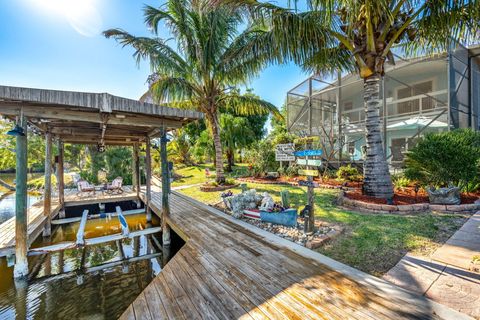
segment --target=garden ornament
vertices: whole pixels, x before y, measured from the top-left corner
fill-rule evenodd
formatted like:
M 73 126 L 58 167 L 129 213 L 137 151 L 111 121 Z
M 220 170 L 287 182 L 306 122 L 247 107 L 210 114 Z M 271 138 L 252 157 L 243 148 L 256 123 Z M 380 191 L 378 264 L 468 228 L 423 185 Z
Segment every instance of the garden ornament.
M 263 200 L 262 198 L 261 204 L 259 208 L 262 211 L 271 211 L 274 207 L 275 203 L 272 197 L 266 192 L 263 195 Z
M 255 189 L 252 189 L 245 192 L 232 196 L 228 196 L 224 198 L 226 202 L 228 202 L 228 206 L 232 211 L 232 215 L 236 218 L 241 218 L 243 215 L 243 210 L 247 209 L 251 210 L 256 209 L 258 205 L 262 200 L 262 196 L 257 194 Z
M 427 191 L 429 198 L 431 204 L 456 205 L 461 203 L 460 193 L 460 189 L 457 187 L 452 187 L 440 188 L 436 189 L 435 187 L 429 187 Z

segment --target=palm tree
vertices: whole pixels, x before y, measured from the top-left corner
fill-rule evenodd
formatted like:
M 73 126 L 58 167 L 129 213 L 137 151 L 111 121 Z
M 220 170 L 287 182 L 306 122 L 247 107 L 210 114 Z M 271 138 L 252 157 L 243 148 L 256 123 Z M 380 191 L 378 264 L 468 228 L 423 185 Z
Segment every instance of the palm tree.
M 227 171 L 232 172 L 234 164 L 235 151 L 246 147 L 249 143 L 253 143 L 255 139 L 255 134 L 249 126 L 249 122 L 247 118 L 243 117 L 236 117 L 232 115 L 228 114 L 223 114 L 220 118 L 220 123 L 222 130 L 222 139 L 224 146 L 226 150 L 227 162 Z
M 214 141 L 216 164 L 216 181 L 221 184 L 225 181 L 219 119 L 220 112 L 229 111 L 239 115 L 247 115 L 271 113 L 280 116 L 274 105 L 251 95 L 244 95 L 239 93 L 237 86 L 244 84 L 264 67 L 264 62 L 244 56 L 248 52 L 238 49 L 245 45 L 245 38 L 237 39 L 238 29 L 242 23 L 242 13 L 238 10 L 223 6 L 210 7 L 205 1 L 191 0 L 168 0 L 164 6 L 157 8 L 146 6 L 144 10 L 145 23 L 155 36 L 151 38 L 134 36 L 120 29 L 105 30 L 104 35 L 108 38 L 112 37 L 124 46 L 131 46 L 136 50 L 134 56 L 137 60 L 148 59 L 153 73 L 149 78 L 149 90 L 147 94 L 153 97 L 155 102 L 169 105 L 174 107 L 197 110 L 203 112 Z M 164 24 L 170 31 L 176 43 L 176 48 L 157 36 L 160 24 Z
M 366 142 L 367 150 L 364 165 L 364 192 L 369 195 L 381 198 L 391 199 L 394 193 L 382 143 L 379 108 L 381 104 L 379 97 L 379 89 L 387 61 L 394 64 L 393 47 L 402 47 L 408 54 L 437 50 L 445 50 L 451 40 L 458 41 L 478 37 L 480 0 L 335 0 L 305 0 L 308 11 L 300 12 L 268 3 L 251 0 L 211 0 L 215 3 L 228 4 L 237 7 L 245 6 L 257 21 L 262 21 L 264 25 L 253 30 L 247 30 L 242 36 L 250 39 L 249 58 L 265 59 L 281 63 L 291 59 L 301 65 L 305 70 L 317 73 L 358 70 L 360 76 L 364 81 L 364 102 L 366 114 Z

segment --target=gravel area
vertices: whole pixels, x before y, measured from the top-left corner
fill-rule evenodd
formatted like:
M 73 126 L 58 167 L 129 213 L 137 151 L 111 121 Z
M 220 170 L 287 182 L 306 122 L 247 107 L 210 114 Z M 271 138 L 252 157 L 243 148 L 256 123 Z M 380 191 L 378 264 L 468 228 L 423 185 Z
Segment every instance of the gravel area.
M 277 235 L 285 239 L 310 248 L 314 248 L 318 247 L 343 231 L 343 228 L 337 225 L 333 225 L 323 222 L 317 220 L 315 224 L 316 228 L 314 233 L 306 234 L 303 232 L 304 226 L 303 219 L 297 219 L 297 227 L 289 227 L 281 225 L 264 222 L 255 219 L 241 218 L 246 222 L 264 230 Z

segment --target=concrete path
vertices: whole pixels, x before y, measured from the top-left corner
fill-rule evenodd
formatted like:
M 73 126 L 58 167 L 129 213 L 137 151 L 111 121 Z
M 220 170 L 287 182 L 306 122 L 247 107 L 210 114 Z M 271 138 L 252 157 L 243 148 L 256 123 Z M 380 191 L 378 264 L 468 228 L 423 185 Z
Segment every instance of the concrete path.
M 471 272 L 421 257 L 416 257 L 408 254 L 383 276 L 385 280 L 389 281 L 398 286 L 423 295 L 437 302 L 463 313 L 467 314 L 476 319 L 480 319 L 480 274 Z
M 480 212 L 477 212 L 441 247 L 430 258 L 418 257 L 408 254 L 401 259 L 397 264 L 383 276 L 384 279 L 406 289 L 423 295 L 437 302 L 480 320 L 480 273 L 469 270 L 473 256 L 480 255 Z
M 480 211 L 474 215 L 441 247 L 433 254 L 432 259 L 437 261 L 468 270 L 472 269 L 472 260 L 474 256 L 480 256 Z

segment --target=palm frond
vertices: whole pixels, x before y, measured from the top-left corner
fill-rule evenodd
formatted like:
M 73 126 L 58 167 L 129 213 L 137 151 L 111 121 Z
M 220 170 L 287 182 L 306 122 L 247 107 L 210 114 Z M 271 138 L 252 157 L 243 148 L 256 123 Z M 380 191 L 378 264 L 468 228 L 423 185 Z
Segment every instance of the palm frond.
M 237 93 L 230 93 L 223 96 L 219 102 L 222 107 L 226 110 L 228 110 L 240 116 L 246 116 L 262 114 L 271 114 L 278 119 L 282 119 L 283 118 L 278 109 L 274 105 L 251 94 L 246 94 L 242 95 Z
M 142 59 L 148 59 L 153 72 L 161 73 L 171 75 L 186 75 L 188 66 L 179 54 L 177 53 L 160 38 L 136 37 L 120 29 L 112 29 L 102 32 L 106 38 L 113 38 L 124 47 L 128 46 L 132 47 L 136 50 L 133 55 L 138 65 Z
M 183 78 L 170 77 L 166 76 L 158 76 L 151 80 L 149 90 L 155 102 L 164 104 L 169 103 L 181 102 L 194 99 L 196 94 L 197 90 L 192 83 Z

